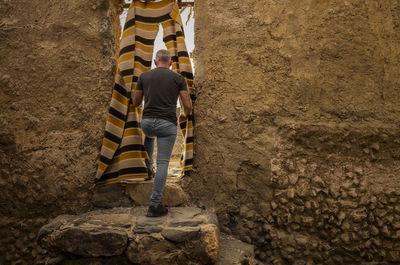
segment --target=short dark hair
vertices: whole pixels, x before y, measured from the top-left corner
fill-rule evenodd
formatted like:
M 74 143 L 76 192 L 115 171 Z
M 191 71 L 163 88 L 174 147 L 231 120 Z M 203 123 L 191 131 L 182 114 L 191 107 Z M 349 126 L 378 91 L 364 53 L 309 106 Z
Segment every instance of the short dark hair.
M 159 61 L 164 62 L 168 62 L 166 63 L 170 62 L 171 58 L 171 56 L 168 50 L 162 49 L 160 50 L 158 50 L 156 54 L 156 60 Z

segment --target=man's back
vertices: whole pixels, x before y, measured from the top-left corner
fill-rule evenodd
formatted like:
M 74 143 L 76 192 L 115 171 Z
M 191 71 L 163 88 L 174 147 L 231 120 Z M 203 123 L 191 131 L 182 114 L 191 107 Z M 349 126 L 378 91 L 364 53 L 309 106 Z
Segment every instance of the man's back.
M 168 166 L 175 141 L 177 133 L 176 104 L 178 96 L 180 96 L 183 108 L 183 112 L 180 116 L 180 121 L 187 120 L 192 108 L 191 100 L 186 85 L 184 77 L 168 69 L 172 65 L 171 54 L 166 50 L 159 50 L 156 54 L 155 64 L 157 68 L 153 70 L 143 73 L 139 78 L 136 89 L 133 94 L 132 101 L 134 107 L 138 107 L 142 102 L 144 96 L 145 102 L 143 117 L 140 125 L 143 132 L 146 136 L 144 142 L 144 147 L 150 159 L 146 159 L 146 165 L 150 180 L 154 174 L 154 180 L 152 194 L 150 198 L 150 205 L 146 216 L 151 217 L 158 217 L 168 214 L 168 209 L 162 205 L 161 200 L 168 173 Z M 153 156 L 155 136 L 157 140 L 157 171 L 153 174 Z
M 187 88 L 185 80 L 181 75 L 174 72 L 165 67 L 158 67 L 150 71 L 143 73 L 138 80 L 137 90 L 143 90 L 145 102 L 143 116 L 143 118 L 159 118 L 170 121 L 175 124 L 177 123 L 176 112 L 176 106 L 178 97 L 181 90 L 187 91 Z

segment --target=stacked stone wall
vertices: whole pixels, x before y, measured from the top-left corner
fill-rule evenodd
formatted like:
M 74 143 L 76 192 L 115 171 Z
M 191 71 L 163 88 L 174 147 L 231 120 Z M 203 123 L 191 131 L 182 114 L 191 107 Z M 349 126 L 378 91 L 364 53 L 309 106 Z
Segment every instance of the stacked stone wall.
M 299 125 L 281 127 L 278 132 L 275 153 L 271 162 L 271 175 L 269 179 L 273 197 L 270 202 L 270 211 L 266 212 L 258 211 L 253 215 L 248 216 L 249 209 L 257 209 L 257 201 L 240 207 L 239 213 L 238 228 L 234 228 L 245 240 L 247 234 L 252 235 L 246 240 L 254 243 L 259 247 L 258 254 L 265 259 L 271 258 L 276 263 L 293 263 L 301 261 L 306 262 L 352 264 L 370 261 L 389 262 L 399 262 L 400 252 L 399 238 L 400 234 L 399 181 L 392 167 L 399 164 L 399 132 L 382 128 L 377 136 L 376 131 L 365 128 L 361 131 L 353 128 L 338 129 L 322 126 L 306 127 Z

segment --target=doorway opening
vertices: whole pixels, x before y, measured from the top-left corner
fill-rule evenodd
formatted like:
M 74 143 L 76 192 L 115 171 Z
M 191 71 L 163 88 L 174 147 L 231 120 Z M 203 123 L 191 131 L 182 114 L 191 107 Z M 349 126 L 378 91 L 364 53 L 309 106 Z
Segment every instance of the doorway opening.
M 177 0 L 180 9 L 180 13 L 183 25 L 183 29 L 185 36 L 185 40 L 187 51 L 189 55 L 192 66 L 193 73 L 195 72 L 193 59 L 194 45 L 194 0 Z M 178 126 L 177 136 L 173 151 L 172 153 L 168 171 L 168 178 L 178 178 L 182 176 L 181 159 L 182 154 L 184 150 L 184 138 L 181 131 Z M 154 61 L 156 52 L 161 49 L 166 49 L 166 45 L 163 41 L 163 28 L 160 23 L 158 32 L 154 44 L 153 57 L 151 69 L 155 68 Z M 123 11 L 120 15 L 121 34 L 120 37 L 121 38 L 127 15 L 129 7 L 133 0 L 125 0 Z M 181 112 L 179 100 L 178 99 L 177 106 L 177 116 Z M 164 0 L 149 0 L 151 1 L 139 0 L 145 2 L 160 2 Z M 157 146 L 155 146 L 155 151 L 153 157 L 154 161 L 156 161 Z

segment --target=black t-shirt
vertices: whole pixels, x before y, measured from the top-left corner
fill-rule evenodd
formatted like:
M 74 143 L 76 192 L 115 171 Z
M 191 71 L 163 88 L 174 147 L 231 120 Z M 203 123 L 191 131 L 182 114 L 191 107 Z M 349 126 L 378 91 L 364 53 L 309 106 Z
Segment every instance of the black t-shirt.
M 159 118 L 170 121 L 175 124 L 177 124 L 176 109 L 178 97 L 181 90 L 187 90 L 186 82 L 183 76 L 164 67 L 156 67 L 158 68 L 142 73 L 139 78 L 136 89 L 139 90 L 143 90 L 145 101 L 143 114 L 143 118 Z

